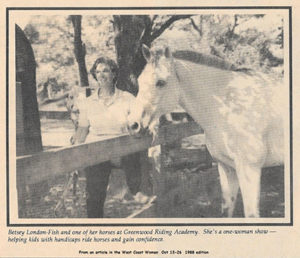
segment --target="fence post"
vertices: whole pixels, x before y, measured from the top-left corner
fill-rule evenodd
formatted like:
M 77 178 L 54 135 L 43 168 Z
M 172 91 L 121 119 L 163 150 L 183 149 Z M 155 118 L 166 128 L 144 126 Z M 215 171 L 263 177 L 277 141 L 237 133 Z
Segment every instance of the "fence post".
M 141 167 L 141 181 L 140 190 L 146 194 L 148 195 L 152 195 L 153 193 L 153 182 L 151 182 L 151 173 L 150 175 L 151 169 L 150 164 L 148 156 L 148 149 L 145 150 L 140 152 L 139 151 L 139 155 Z

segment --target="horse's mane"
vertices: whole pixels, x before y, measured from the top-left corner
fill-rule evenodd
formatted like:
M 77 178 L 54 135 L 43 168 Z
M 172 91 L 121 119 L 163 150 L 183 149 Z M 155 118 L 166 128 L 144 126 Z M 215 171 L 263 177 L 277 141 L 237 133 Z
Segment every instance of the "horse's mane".
M 193 51 L 185 50 L 180 50 L 172 53 L 174 58 L 187 61 L 193 62 L 193 63 L 205 65 L 225 70 L 235 71 L 244 72 L 248 72 L 252 69 L 242 68 L 238 68 L 233 64 L 222 59 L 216 56 L 209 55 Z

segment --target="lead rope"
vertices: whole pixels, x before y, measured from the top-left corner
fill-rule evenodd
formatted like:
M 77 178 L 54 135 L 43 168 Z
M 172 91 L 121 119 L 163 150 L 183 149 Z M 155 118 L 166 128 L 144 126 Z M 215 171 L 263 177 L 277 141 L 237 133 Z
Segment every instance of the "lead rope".
M 180 77 L 177 71 L 176 63 L 174 60 L 174 68 L 176 77 L 179 82 L 181 81 L 180 78 Z

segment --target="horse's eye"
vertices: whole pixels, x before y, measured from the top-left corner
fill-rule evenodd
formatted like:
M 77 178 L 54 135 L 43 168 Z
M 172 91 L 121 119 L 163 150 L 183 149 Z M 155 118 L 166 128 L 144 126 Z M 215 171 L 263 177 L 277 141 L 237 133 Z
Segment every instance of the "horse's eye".
M 162 80 L 158 80 L 156 83 L 156 87 L 161 88 L 165 86 L 166 85 L 166 81 Z

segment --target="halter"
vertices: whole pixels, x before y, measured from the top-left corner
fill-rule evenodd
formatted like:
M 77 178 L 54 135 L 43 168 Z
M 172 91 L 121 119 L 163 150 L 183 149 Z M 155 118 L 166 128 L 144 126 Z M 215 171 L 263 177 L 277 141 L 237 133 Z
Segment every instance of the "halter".
M 176 68 L 176 64 L 174 61 L 174 67 L 176 78 L 177 78 L 180 83 L 181 81 L 181 80 Z

